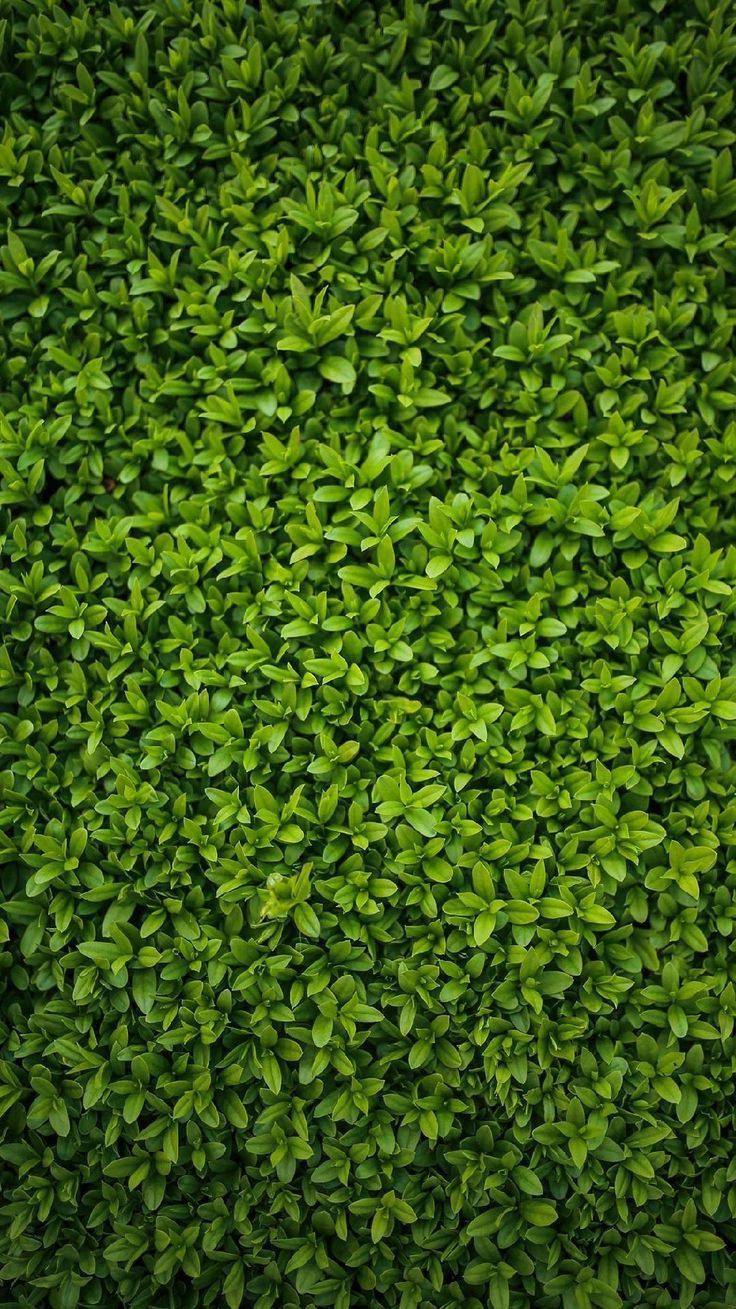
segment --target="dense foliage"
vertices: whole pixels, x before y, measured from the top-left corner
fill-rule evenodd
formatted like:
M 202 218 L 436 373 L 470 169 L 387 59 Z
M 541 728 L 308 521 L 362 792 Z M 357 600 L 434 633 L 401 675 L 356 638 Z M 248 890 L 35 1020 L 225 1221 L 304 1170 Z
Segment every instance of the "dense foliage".
M 733 330 L 736 319 L 735 38 L 729 1 L 281 0 L 250 6 L 239 0 L 4 0 L 0 65 L 0 543 L 0 856 L 0 1306 L 168 1308 L 625 1309 L 736 1306 L 736 789 L 736 440 Z

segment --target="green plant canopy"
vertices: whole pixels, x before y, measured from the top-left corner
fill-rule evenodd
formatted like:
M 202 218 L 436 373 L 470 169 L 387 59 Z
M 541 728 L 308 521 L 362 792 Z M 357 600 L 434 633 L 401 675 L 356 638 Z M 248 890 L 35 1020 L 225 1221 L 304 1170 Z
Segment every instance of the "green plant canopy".
M 729 0 L 0 0 L 0 1309 L 725 1309 L 736 1304 L 736 361 L 735 3 Z

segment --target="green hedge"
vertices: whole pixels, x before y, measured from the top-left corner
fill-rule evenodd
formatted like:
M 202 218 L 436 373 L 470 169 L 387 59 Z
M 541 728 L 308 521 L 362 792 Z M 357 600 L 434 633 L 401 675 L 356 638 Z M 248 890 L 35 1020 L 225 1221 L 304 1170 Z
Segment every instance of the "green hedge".
M 270 0 L 6 0 L 0 7 L 0 786 L 0 1308 L 261 1309 L 652 1309 L 736 1306 L 736 854 L 736 381 L 734 5 L 706 0 Z

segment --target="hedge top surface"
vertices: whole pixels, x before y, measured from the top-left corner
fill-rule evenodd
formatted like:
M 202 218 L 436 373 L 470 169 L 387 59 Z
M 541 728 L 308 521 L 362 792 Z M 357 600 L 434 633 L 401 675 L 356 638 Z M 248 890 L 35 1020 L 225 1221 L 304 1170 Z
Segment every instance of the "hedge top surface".
M 0 62 L 0 781 L 0 1306 L 258 1309 L 652 1309 L 735 1306 L 736 556 L 734 33 L 730 3 L 471 0 L 317 2 L 4 0 Z

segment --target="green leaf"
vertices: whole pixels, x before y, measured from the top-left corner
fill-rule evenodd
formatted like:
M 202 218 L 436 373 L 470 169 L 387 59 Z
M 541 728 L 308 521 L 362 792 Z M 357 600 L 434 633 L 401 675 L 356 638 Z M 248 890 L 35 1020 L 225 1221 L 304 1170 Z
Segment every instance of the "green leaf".
M 319 371 L 326 380 L 345 386 L 352 387 L 356 381 L 356 373 L 352 364 L 342 356 L 333 356 L 320 359 Z
M 239 1309 L 243 1298 L 245 1281 L 243 1264 L 239 1258 L 229 1269 L 223 1285 L 223 1292 L 228 1309 Z
M 555 1206 L 552 1202 L 536 1199 L 521 1200 L 520 1210 L 525 1222 L 538 1227 L 549 1227 L 557 1221 L 557 1211 Z

